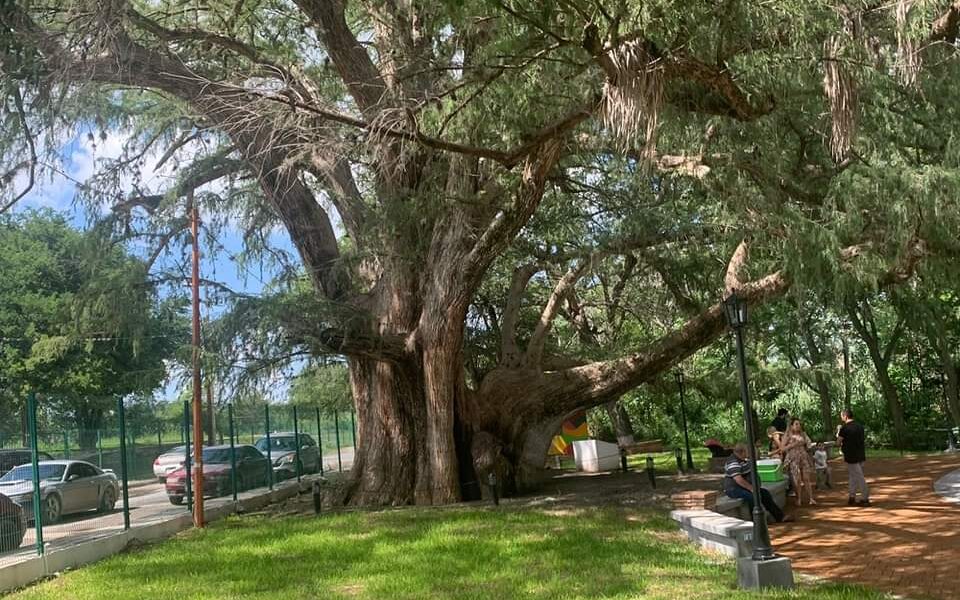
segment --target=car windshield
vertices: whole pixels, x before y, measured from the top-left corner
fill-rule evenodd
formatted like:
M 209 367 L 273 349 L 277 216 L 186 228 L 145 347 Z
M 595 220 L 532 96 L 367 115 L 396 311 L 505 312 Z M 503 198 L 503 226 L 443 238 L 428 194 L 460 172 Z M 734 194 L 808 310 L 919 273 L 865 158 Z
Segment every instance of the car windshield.
M 163 454 L 169 455 L 178 454 L 183 455 L 186 451 L 186 446 L 179 446 L 167 451 Z
M 293 436 L 282 436 L 280 437 L 274 437 L 270 438 L 268 447 L 268 440 L 264 437 L 257 441 L 255 445 L 257 449 L 266 454 L 269 446 L 271 452 L 282 451 L 296 451 L 296 444 Z
M 22 465 L 11 470 L 4 475 L 0 480 L 0 482 L 32 481 L 32 465 Z M 39 467 L 39 475 L 41 480 L 50 480 L 57 481 L 61 480 L 66 467 L 61 464 L 41 464 Z
M 209 464 L 225 464 L 230 463 L 230 449 L 226 448 L 222 449 L 205 449 L 203 452 L 203 462 Z

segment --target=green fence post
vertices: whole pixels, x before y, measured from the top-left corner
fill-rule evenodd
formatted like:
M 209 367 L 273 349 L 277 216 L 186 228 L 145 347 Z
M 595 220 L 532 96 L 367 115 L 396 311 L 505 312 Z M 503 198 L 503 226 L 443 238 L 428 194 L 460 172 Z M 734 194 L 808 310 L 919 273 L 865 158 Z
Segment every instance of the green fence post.
M 342 472 L 342 460 L 340 444 L 340 437 L 339 424 L 338 413 L 335 409 L 334 413 L 335 431 L 335 435 L 337 450 L 338 464 L 338 468 L 339 472 Z
M 103 458 L 102 437 L 102 433 L 100 429 L 97 429 L 97 443 L 98 463 L 98 467 L 103 468 Z
M 129 501 L 128 478 L 128 465 L 125 444 L 126 444 L 125 437 L 126 432 L 125 423 L 125 414 L 123 398 L 118 398 L 118 411 L 120 444 L 122 487 L 124 530 L 130 529 Z
M 356 429 L 355 410 L 351 410 L 351 415 L 352 437 L 352 445 L 354 448 L 354 453 L 356 450 Z
M 324 460 L 322 440 L 320 408 L 315 406 L 316 415 L 317 435 L 318 450 L 320 458 L 320 474 L 323 475 L 324 473 Z
M 267 457 L 268 461 L 267 468 L 267 474 L 269 489 L 272 490 L 274 485 L 272 453 L 270 433 L 270 415 L 269 404 L 265 404 L 265 431 L 267 447 Z
M 238 488 L 235 450 L 234 431 L 233 407 L 231 402 L 227 406 L 228 411 L 229 431 L 231 459 L 232 498 L 235 503 L 237 500 Z
M 183 422 L 183 429 L 185 436 L 185 459 L 184 463 L 185 471 L 185 489 L 187 500 L 188 511 L 193 513 L 193 503 L 191 467 L 191 442 L 190 429 L 191 425 L 190 412 L 190 401 L 184 401 Z
M 36 417 L 36 397 L 34 392 L 30 392 L 28 396 L 28 426 L 30 437 L 33 489 L 33 514 L 36 537 L 37 555 L 44 555 L 43 529 L 41 509 L 39 465 L 39 447 Z
M 293 425 L 296 455 L 296 474 L 298 483 L 300 483 L 302 478 L 302 469 L 301 442 L 299 432 L 297 405 L 292 406 Z
M 64 459 L 70 459 L 69 437 L 69 433 L 66 429 L 63 431 L 64 453 Z
M 162 425 L 158 423 L 157 432 L 157 442 L 158 452 L 162 452 Z

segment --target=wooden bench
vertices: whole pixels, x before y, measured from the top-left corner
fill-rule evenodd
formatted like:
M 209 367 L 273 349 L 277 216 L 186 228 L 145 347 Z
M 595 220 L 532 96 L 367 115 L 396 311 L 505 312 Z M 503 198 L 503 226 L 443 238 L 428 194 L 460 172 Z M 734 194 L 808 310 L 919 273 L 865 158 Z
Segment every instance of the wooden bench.
M 680 527 L 691 541 L 705 548 L 736 558 L 750 557 L 753 551 L 752 540 L 752 523 L 748 521 L 709 510 L 675 510 L 670 513 L 671 518 L 678 523 Z
M 662 440 L 658 439 L 633 443 L 622 447 L 622 450 L 627 456 L 639 454 L 645 454 L 660 453 L 664 451 L 664 448 Z

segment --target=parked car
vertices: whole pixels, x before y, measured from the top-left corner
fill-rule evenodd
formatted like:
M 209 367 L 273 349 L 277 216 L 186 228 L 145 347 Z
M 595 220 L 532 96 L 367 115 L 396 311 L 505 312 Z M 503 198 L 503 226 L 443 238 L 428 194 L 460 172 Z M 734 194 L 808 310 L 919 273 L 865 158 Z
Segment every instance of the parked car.
M 227 445 L 205 447 L 202 456 L 203 489 L 205 497 L 223 496 L 232 493 L 232 482 L 231 447 Z M 234 448 L 237 473 L 237 490 L 244 490 L 266 485 L 269 462 L 253 445 L 239 445 Z M 186 469 L 181 467 L 173 471 L 167 475 L 165 486 L 169 501 L 176 506 L 182 504 L 186 493 Z
M 279 432 L 270 434 L 269 444 L 266 436 L 262 437 L 256 441 L 255 445 L 257 449 L 271 460 L 276 481 L 295 477 L 297 473 L 297 445 L 294 432 Z M 301 474 L 319 472 L 321 459 L 319 447 L 311 436 L 300 432 L 300 450 Z
M 31 450 L 27 449 L 0 449 L 0 475 L 3 475 L 16 466 L 31 463 L 32 459 Z M 40 461 L 54 460 L 53 456 L 45 452 L 38 452 L 38 456 Z
M 11 500 L 5 494 L 0 494 L 0 552 L 6 552 L 17 548 L 21 545 L 26 532 L 27 523 L 23 511 L 20 506 Z
M 153 471 L 155 476 L 161 481 L 165 481 L 169 473 L 173 472 L 184 465 L 186 446 L 179 446 L 165 452 L 157 457 L 153 464 Z
M 41 518 L 46 525 L 56 523 L 64 515 L 94 510 L 105 512 L 112 511 L 119 496 L 119 485 L 114 472 L 102 470 L 88 462 L 75 460 L 50 460 L 39 462 Z M 21 507 L 28 521 L 34 521 L 33 506 L 34 491 L 32 465 L 24 464 L 12 469 L 0 478 L 0 491 Z

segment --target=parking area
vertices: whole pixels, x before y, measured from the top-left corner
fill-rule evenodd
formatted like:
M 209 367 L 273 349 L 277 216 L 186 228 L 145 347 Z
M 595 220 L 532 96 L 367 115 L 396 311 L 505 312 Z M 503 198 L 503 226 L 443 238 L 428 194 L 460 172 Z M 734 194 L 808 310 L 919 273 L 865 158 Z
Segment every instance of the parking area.
M 106 513 L 86 512 L 63 516 L 56 524 L 43 526 L 42 536 L 47 551 L 119 532 L 124 529 L 124 514 L 120 500 L 115 509 Z M 133 482 L 129 484 L 129 512 L 131 525 L 151 523 L 188 513 L 187 505 L 175 506 L 170 503 L 163 482 L 153 479 Z M 32 525 L 27 528 L 26 534 L 19 548 L 0 554 L 0 568 L 22 561 L 37 555 L 36 529 Z M 353 447 L 345 447 L 336 452 L 323 453 L 324 473 L 332 473 L 349 470 L 353 462 Z M 228 499 L 211 501 L 218 505 Z

